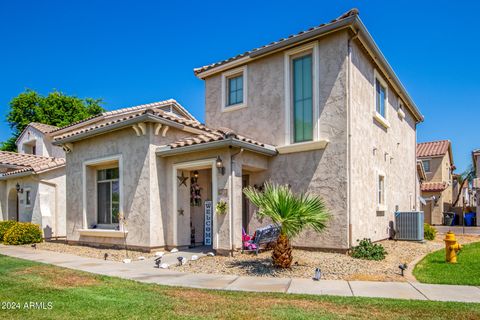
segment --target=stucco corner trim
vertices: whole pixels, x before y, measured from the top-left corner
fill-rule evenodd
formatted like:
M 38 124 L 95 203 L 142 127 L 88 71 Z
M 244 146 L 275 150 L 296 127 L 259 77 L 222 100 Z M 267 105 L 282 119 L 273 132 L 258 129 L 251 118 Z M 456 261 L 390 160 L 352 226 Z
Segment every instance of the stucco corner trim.
M 387 129 L 391 126 L 388 120 L 385 119 L 382 115 L 375 111 L 374 110 L 373 117 L 379 124 L 380 124 Z
M 287 154 L 292 153 L 309 151 L 325 149 L 329 142 L 329 140 L 325 139 L 322 140 L 314 141 L 298 143 L 282 146 L 277 147 L 277 150 L 279 154 Z
M 101 229 L 79 229 L 78 231 L 81 237 L 82 236 L 102 237 L 117 238 L 123 238 L 127 233 L 128 235 L 128 231 L 111 230 Z

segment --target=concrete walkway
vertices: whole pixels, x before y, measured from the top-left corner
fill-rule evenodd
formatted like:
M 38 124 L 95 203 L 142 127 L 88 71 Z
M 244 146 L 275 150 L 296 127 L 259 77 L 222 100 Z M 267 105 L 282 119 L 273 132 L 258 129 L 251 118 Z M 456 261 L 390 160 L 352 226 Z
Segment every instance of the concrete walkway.
M 154 268 L 153 259 L 142 261 L 135 261 L 129 264 L 102 260 L 49 251 L 36 250 L 32 248 L 0 245 L 0 254 L 88 272 L 134 280 L 142 282 L 173 286 L 191 287 L 196 288 L 264 292 L 276 292 L 320 295 L 353 296 L 386 298 L 424 300 L 468 302 L 480 303 L 480 287 L 470 286 L 457 286 L 424 284 L 413 282 L 379 282 L 328 280 L 314 281 L 309 279 L 252 277 L 229 275 L 197 274 L 179 272 Z

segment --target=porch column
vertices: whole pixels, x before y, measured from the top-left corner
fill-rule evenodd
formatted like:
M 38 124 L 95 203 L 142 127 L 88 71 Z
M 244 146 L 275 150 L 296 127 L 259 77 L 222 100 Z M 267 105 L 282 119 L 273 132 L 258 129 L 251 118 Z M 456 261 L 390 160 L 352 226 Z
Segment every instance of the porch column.
M 232 150 L 232 162 L 231 185 L 231 196 L 230 205 L 232 209 L 232 229 L 230 230 L 232 234 L 233 245 L 234 249 L 241 249 L 242 233 L 242 205 L 243 207 L 242 194 L 243 190 L 242 189 L 242 153 L 238 153 L 239 151 Z

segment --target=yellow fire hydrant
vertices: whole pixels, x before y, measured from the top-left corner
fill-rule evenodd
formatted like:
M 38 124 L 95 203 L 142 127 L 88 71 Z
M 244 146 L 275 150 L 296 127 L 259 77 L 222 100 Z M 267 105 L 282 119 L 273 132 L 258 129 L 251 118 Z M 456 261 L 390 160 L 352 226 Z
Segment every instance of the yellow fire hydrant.
M 456 241 L 455 235 L 453 232 L 449 231 L 446 235 L 444 240 L 445 244 L 446 257 L 446 261 L 450 263 L 457 263 L 457 252 L 461 250 L 462 246 Z

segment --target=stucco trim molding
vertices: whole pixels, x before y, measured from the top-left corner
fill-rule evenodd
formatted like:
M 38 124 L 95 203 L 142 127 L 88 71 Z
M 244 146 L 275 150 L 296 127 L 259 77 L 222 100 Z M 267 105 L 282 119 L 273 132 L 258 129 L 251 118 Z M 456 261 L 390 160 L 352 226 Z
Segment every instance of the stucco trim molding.
M 322 140 L 314 141 L 299 143 L 277 147 L 277 150 L 279 154 L 285 154 L 308 151 L 319 150 L 325 149 L 329 142 L 329 140 L 325 139 Z
M 79 229 L 78 231 L 81 237 L 82 236 L 100 237 L 119 238 L 123 238 L 127 233 L 128 235 L 128 231 L 111 230 L 101 229 Z

